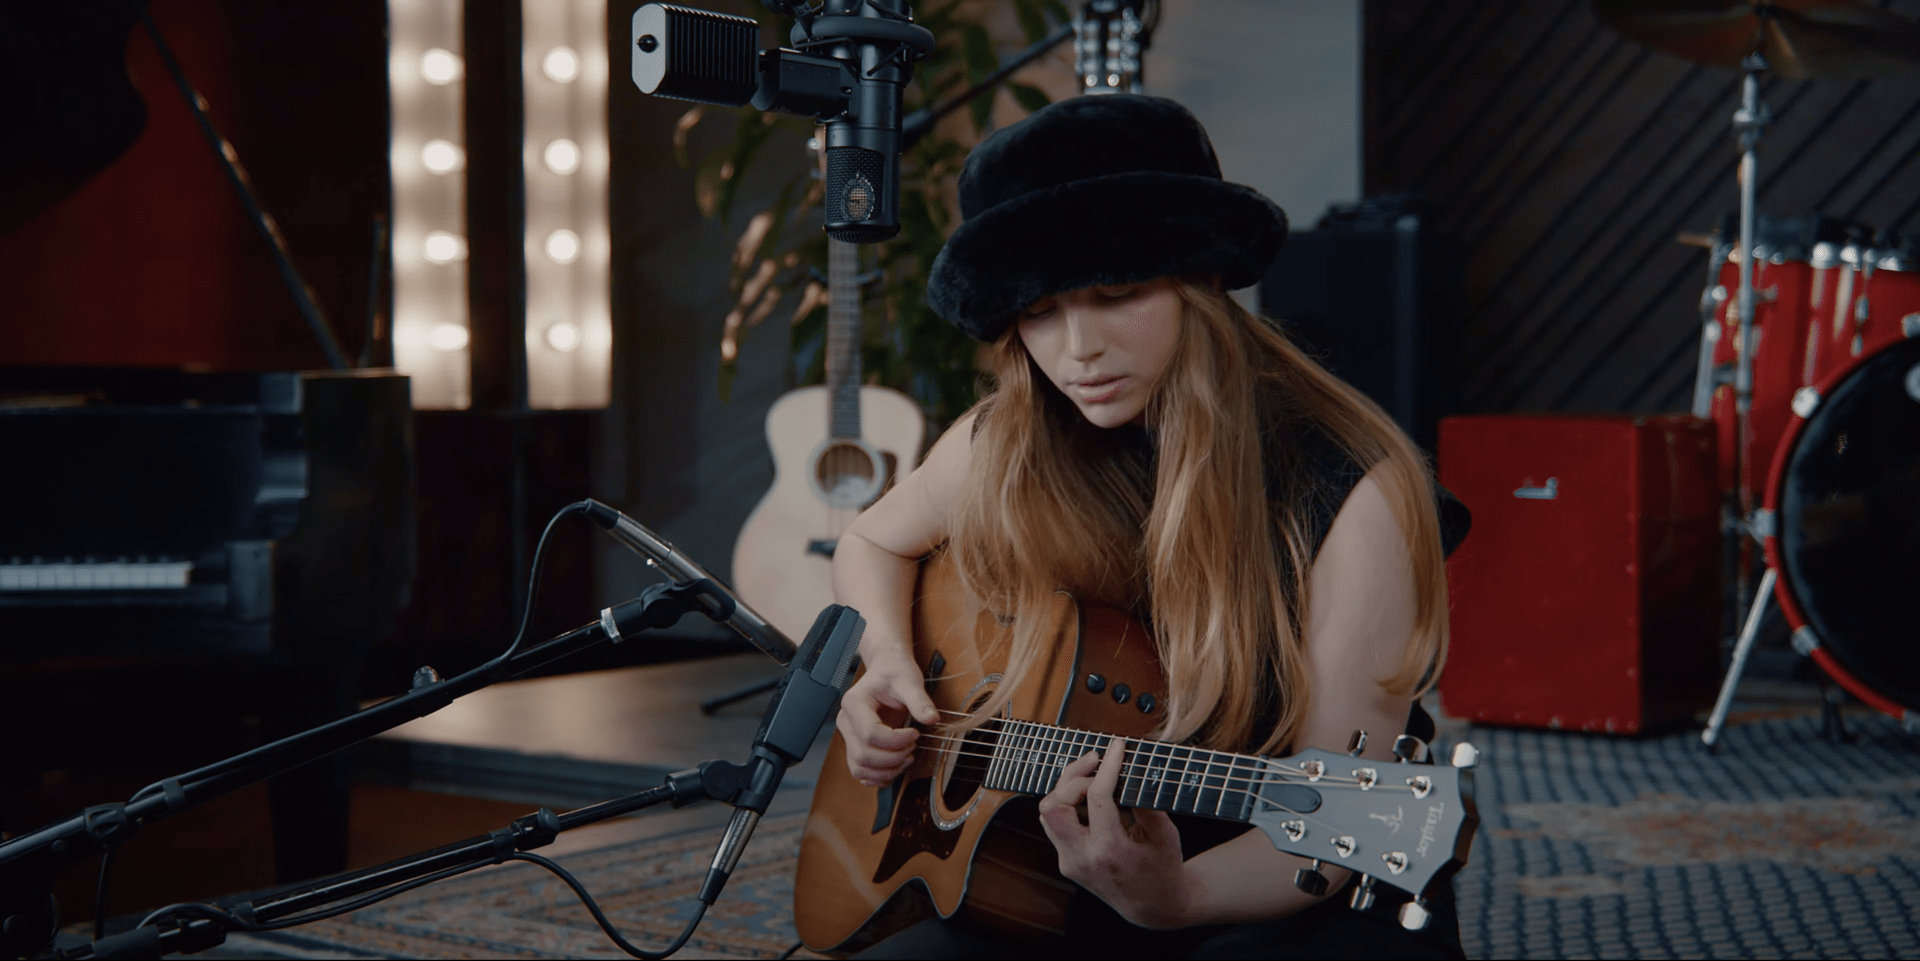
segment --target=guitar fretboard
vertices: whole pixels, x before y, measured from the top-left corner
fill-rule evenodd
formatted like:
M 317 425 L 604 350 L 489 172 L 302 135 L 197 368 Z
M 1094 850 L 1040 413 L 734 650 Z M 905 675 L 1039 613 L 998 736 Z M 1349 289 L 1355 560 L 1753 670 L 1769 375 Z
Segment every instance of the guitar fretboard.
M 1117 800 L 1123 806 L 1244 821 L 1252 816 L 1262 784 L 1271 777 L 1272 766 L 1262 758 L 1153 741 L 1126 739 Z M 982 725 L 992 745 L 984 782 L 987 788 L 1030 794 L 1047 794 L 1058 784 L 1064 766 L 1091 751 L 1105 751 L 1110 735 L 1013 720 L 1003 720 Z
M 860 401 L 860 292 L 857 280 L 858 258 L 857 245 L 829 238 L 829 310 L 826 344 L 826 380 L 830 397 L 829 424 L 830 436 L 838 438 L 858 438 L 861 434 Z

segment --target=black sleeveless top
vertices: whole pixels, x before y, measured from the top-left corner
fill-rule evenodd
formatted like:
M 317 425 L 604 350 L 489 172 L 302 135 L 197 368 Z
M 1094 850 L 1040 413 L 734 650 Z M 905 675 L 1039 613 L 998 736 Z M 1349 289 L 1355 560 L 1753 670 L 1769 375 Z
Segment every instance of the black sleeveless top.
M 1285 504 L 1304 497 L 1310 558 L 1316 558 L 1337 515 L 1367 471 L 1318 425 L 1293 414 L 1269 398 L 1262 413 L 1262 439 L 1263 479 L 1269 504 Z M 1114 451 L 1151 503 L 1154 481 L 1155 451 L 1150 433 L 1134 425 L 1112 429 Z M 1183 856 L 1189 858 L 1248 831 L 1250 824 L 1201 817 L 1173 815 L 1182 837 Z M 1470 530 L 1471 515 L 1466 506 L 1436 482 L 1434 489 L 1444 555 L 1450 555 Z M 1270 731 L 1279 720 L 1279 692 L 1263 683 L 1256 732 Z M 1434 721 L 1417 702 L 1412 707 L 1405 732 L 1430 743 L 1438 730 Z M 1282 585 L 1292 584 L 1291 564 L 1285 554 L 1277 554 Z M 1262 732 L 1243 750 L 1256 753 L 1266 738 Z

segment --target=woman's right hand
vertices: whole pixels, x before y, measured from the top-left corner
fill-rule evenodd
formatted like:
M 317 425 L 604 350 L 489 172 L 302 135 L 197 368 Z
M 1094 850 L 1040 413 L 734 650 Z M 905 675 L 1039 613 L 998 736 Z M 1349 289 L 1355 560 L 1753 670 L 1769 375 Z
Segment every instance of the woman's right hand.
M 852 776 L 867 787 L 878 787 L 894 780 L 911 761 L 920 732 L 908 724 L 911 720 L 930 727 L 939 723 L 940 715 L 925 689 L 925 677 L 911 658 L 903 652 L 869 660 L 861 678 L 844 693 L 836 724 L 845 741 L 848 765 Z

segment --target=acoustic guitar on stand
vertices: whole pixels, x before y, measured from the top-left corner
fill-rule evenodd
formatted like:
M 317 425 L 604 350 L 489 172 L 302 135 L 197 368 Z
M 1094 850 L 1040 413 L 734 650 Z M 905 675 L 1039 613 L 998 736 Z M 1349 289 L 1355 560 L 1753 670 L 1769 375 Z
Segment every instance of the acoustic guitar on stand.
M 734 584 L 743 599 L 789 637 L 804 637 L 821 609 L 832 602 L 831 559 L 839 538 L 860 512 L 879 498 L 902 473 L 917 464 L 925 434 L 925 418 L 917 403 L 898 391 L 860 383 L 861 320 L 857 246 L 829 238 L 829 311 L 825 349 L 826 385 L 791 390 L 777 401 L 766 416 L 766 432 L 775 467 L 774 484 L 749 517 L 737 538 L 733 564 Z
M 1428 764 L 1428 745 L 1403 734 L 1392 744 L 1398 763 L 1359 758 L 1367 737 L 1357 731 L 1346 755 L 1308 748 L 1283 759 L 1213 751 L 1149 739 L 1165 713 L 1165 685 L 1151 636 L 1130 616 L 1058 595 L 1046 627 L 1056 638 L 1002 713 L 961 736 L 927 730 L 908 768 L 888 787 L 867 788 L 850 777 L 842 735 L 833 737 L 802 839 L 794 887 L 796 925 L 803 944 L 816 951 L 854 951 L 930 914 L 966 919 L 1020 939 L 1062 934 L 1075 886 L 1057 872 L 1057 853 L 1037 821 L 1037 799 L 1054 788 L 1062 767 L 1117 735 L 1127 739 L 1117 799 L 1121 805 L 1252 824 L 1280 850 L 1310 860 L 1295 882 L 1311 895 L 1327 893 L 1327 863 L 1361 874 L 1349 904 L 1359 910 L 1373 907 L 1376 881 L 1415 897 L 1400 907 L 1400 922 L 1415 931 L 1427 923 L 1423 892 L 1466 862 L 1477 819 L 1471 791 L 1472 745 L 1456 745 L 1451 766 Z M 979 707 L 1003 676 L 1011 626 L 966 595 L 944 550 L 923 564 L 913 610 L 914 652 L 935 706 L 951 718 Z

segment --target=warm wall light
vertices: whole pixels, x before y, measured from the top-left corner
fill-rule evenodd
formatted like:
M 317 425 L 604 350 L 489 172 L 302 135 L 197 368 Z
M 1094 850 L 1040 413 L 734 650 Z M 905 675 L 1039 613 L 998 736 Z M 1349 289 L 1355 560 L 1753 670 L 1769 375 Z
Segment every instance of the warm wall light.
M 464 408 L 470 405 L 470 369 L 465 228 L 465 197 L 463 117 L 462 0 L 389 0 L 389 76 L 391 123 L 390 173 L 392 182 L 394 364 L 411 378 L 412 399 L 418 408 Z
M 464 167 L 464 152 L 454 144 L 444 139 L 434 139 L 427 142 L 421 149 L 421 162 L 431 172 L 444 174 Z
M 548 78 L 558 83 L 569 83 L 577 77 L 579 70 L 579 61 L 574 51 L 566 47 L 556 47 L 550 51 L 542 61 L 542 70 Z
M 466 327 L 454 324 L 441 324 L 434 327 L 429 334 L 429 343 L 434 349 L 444 352 L 460 351 L 467 347 L 469 342 L 469 333 Z
M 608 142 L 606 104 L 610 67 L 606 32 L 607 8 L 603 0 L 521 0 L 525 150 L 527 325 L 526 332 L 528 400 L 536 408 L 605 407 L 611 394 L 610 231 L 608 225 Z
M 570 352 L 574 350 L 580 345 L 581 339 L 579 329 L 574 325 L 564 321 L 550 325 L 547 330 L 546 341 L 554 350 L 562 352 Z
M 447 231 L 431 231 L 423 241 L 423 257 L 434 264 L 443 264 L 465 259 L 467 252 L 466 243 L 463 239 Z
M 564 265 L 571 264 L 578 258 L 580 251 L 580 240 L 578 235 L 570 230 L 562 228 L 553 231 L 548 237 L 545 243 L 545 250 L 549 258 L 555 263 Z
M 574 142 L 563 138 L 556 140 L 549 144 L 544 152 L 544 160 L 548 169 L 555 173 L 564 175 L 573 173 L 578 167 L 580 159 L 579 149 Z
M 447 50 L 439 48 L 428 49 L 422 56 L 420 63 L 421 74 L 430 84 L 445 85 L 459 79 L 463 74 L 463 63 L 461 58 Z

